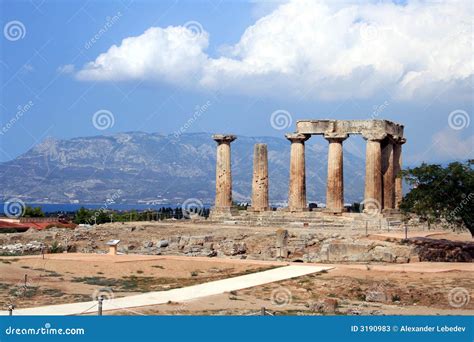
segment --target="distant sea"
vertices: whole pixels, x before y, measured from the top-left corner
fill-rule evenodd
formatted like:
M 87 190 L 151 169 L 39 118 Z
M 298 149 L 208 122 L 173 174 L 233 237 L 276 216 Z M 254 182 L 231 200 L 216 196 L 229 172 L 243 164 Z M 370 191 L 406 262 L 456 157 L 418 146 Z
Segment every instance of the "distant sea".
M 174 208 L 178 206 L 177 204 L 108 204 L 106 207 L 103 203 L 101 204 L 56 204 L 34 203 L 26 203 L 27 206 L 36 207 L 40 207 L 44 213 L 59 212 L 70 212 L 75 211 L 83 207 L 87 209 L 96 209 L 105 208 L 113 210 L 123 211 L 136 210 L 145 210 L 147 209 L 158 210 L 163 207 L 168 208 Z M 0 214 L 4 214 L 4 203 L 0 203 Z

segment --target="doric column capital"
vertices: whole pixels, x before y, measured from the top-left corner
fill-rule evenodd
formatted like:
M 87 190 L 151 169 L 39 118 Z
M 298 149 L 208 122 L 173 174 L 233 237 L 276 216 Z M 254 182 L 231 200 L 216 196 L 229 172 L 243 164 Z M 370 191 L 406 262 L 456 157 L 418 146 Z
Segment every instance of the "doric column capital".
M 362 132 L 362 136 L 365 140 L 376 141 L 381 141 L 387 137 L 387 133 L 383 132 L 374 132 L 368 131 L 370 132 L 365 131 L 367 132 Z
M 402 145 L 406 143 L 406 138 L 399 136 L 393 136 L 394 143 L 401 145 Z
M 342 142 L 348 138 L 348 134 L 332 133 L 325 133 L 324 136 L 324 138 L 330 142 Z
M 285 134 L 285 137 L 293 143 L 294 142 L 299 142 L 301 143 L 309 139 L 310 135 L 303 134 L 299 133 L 287 133 L 289 134 Z
M 238 138 L 234 135 L 226 134 L 215 134 L 211 137 L 219 144 L 224 143 L 230 143 Z
M 387 140 L 394 145 L 402 145 L 406 142 L 406 138 L 404 138 L 398 135 L 389 135 L 391 134 L 387 135 Z

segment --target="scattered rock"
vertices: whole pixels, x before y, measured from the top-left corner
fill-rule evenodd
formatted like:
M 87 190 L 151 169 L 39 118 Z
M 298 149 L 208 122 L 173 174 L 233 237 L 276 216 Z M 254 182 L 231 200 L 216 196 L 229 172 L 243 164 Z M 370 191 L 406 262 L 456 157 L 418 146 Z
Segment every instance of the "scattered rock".
M 149 241 L 145 241 L 143 244 L 143 245 L 145 248 L 149 248 L 153 247 L 153 242 Z
M 367 292 L 365 296 L 365 300 L 368 302 L 387 302 L 387 296 L 385 292 L 386 291 L 376 290 L 371 290 Z

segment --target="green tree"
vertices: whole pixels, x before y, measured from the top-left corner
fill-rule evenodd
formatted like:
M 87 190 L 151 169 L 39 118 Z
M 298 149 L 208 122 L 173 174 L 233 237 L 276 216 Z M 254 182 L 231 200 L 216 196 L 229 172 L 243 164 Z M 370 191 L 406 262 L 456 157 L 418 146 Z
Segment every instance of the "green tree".
M 412 189 L 403 199 L 400 205 L 402 212 L 409 213 L 414 213 L 418 215 L 429 222 L 440 219 L 445 219 L 448 223 L 466 228 L 474 235 L 474 180 L 473 159 L 464 163 L 454 162 L 445 167 L 434 164 L 429 165 L 424 163 L 418 167 L 405 169 L 402 173 L 403 177 L 410 185 Z
M 79 224 L 86 224 L 86 223 L 90 224 L 90 222 L 89 222 L 93 214 L 92 212 L 87 209 L 83 207 L 80 208 L 80 209 L 76 211 L 74 219 L 74 223 Z
M 26 206 L 23 217 L 45 217 L 45 215 L 41 208 L 39 207 L 34 207 Z

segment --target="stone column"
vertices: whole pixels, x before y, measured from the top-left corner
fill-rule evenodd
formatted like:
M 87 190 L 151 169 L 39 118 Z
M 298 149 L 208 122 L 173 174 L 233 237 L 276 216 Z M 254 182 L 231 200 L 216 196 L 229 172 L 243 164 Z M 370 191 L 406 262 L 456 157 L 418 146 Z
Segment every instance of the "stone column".
M 306 198 L 305 166 L 305 148 L 304 143 L 310 136 L 303 134 L 295 133 L 293 134 L 285 134 L 286 138 L 291 141 L 290 164 L 289 196 L 288 201 L 288 207 L 290 211 L 303 211 L 307 209 Z
M 231 152 L 230 143 L 236 139 L 236 136 L 232 135 L 226 135 L 219 134 L 213 135 L 213 139 L 217 142 L 216 169 L 216 183 L 215 210 L 220 211 L 230 211 L 232 204 L 232 188 L 231 165 Z
M 382 163 L 381 142 L 386 136 L 363 136 L 367 139 L 366 150 L 366 164 L 365 187 L 364 210 L 368 209 L 370 207 L 370 212 L 379 211 L 382 209 L 383 202 L 382 201 Z
M 393 146 L 394 169 L 395 185 L 395 201 L 394 205 L 397 210 L 401 201 L 403 197 L 402 184 L 402 178 L 400 173 L 402 169 L 402 145 L 406 142 L 406 138 L 397 138 Z
M 382 146 L 382 163 L 383 185 L 382 189 L 383 195 L 383 209 L 386 210 L 395 209 L 395 185 L 394 164 L 393 141 L 389 136 L 383 141 Z
M 329 144 L 328 151 L 328 170 L 327 181 L 326 204 L 327 211 L 336 212 L 342 212 L 344 208 L 343 171 L 343 148 L 342 143 L 347 137 L 347 135 L 339 136 L 326 135 L 324 137 L 328 140 Z
M 267 144 L 255 144 L 254 149 L 253 181 L 252 182 L 252 205 L 250 210 L 255 211 L 264 211 L 269 209 L 268 182 L 268 159 Z

